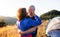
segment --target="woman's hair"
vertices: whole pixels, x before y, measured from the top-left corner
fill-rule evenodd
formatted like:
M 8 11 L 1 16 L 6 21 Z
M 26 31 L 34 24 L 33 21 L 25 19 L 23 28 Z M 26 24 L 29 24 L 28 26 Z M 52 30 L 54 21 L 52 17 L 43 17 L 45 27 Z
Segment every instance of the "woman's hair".
M 27 14 L 26 9 L 27 8 L 19 8 L 17 14 L 17 18 L 19 21 L 25 18 Z

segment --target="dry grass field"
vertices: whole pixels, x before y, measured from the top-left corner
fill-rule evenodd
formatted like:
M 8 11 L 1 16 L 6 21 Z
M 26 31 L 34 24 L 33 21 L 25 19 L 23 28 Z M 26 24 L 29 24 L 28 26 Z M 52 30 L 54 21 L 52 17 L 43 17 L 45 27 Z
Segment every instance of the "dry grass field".
M 16 26 L 8 26 L 6 27 L 0 28 L 0 37 L 18 37 L 18 34 Z
M 48 20 L 44 21 L 43 22 L 38 28 L 37 35 L 37 37 L 47 37 L 45 33 L 46 31 L 46 26 L 48 22 Z
M 0 37 L 18 37 L 17 27 L 15 25 L 13 26 L 8 26 L 1 28 L 0 29 Z M 45 27 L 48 21 L 48 20 L 44 21 L 43 20 L 42 26 L 41 24 L 38 28 L 37 34 L 37 37 L 46 37 L 45 31 Z

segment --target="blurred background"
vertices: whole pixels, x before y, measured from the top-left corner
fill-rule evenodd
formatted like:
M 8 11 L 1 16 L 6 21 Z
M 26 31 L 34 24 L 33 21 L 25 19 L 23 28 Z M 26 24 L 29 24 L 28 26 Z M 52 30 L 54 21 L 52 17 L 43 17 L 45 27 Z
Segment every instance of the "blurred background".
M 0 37 L 18 37 L 18 34 L 16 24 L 17 19 L 16 18 L 16 13 L 18 8 L 22 8 L 23 7 L 27 8 L 27 12 L 30 5 L 34 5 L 36 9 L 35 12 L 41 19 L 43 23 L 41 23 L 43 24 L 38 27 L 37 36 L 38 37 L 47 37 L 45 33 L 46 28 L 45 30 L 47 24 L 50 18 L 51 19 L 55 17 L 60 16 L 60 0 L 0 0 Z

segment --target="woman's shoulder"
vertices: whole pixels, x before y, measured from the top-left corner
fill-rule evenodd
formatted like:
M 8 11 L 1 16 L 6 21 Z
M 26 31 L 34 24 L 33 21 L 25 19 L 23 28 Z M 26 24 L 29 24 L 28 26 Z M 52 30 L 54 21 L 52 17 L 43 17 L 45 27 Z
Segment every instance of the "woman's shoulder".
M 31 22 L 31 19 L 29 18 L 24 18 L 21 22 L 21 23 L 26 24 L 29 22 Z

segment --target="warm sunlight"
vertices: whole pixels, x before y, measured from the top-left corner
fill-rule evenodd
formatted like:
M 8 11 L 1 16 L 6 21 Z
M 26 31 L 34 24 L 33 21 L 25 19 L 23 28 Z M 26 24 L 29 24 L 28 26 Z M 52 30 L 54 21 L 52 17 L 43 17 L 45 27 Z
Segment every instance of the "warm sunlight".
M 60 37 L 60 0 L 0 0 L 0 37 Z M 27 11 L 28 13 L 26 13 Z M 34 12 L 34 10 L 35 10 L 35 11 Z M 28 12 L 28 11 L 29 11 L 30 12 Z
M 48 11 L 53 9 L 60 10 L 60 1 L 59 3 L 60 0 L 0 0 L 0 15 L 3 16 L 15 16 L 16 13 L 18 8 L 21 7 L 26 7 L 28 9 L 29 6 L 31 5 L 35 5 L 36 9 L 36 11 L 35 11 L 38 16 L 39 16 L 44 13 Z

